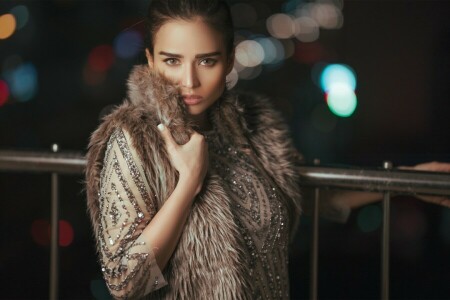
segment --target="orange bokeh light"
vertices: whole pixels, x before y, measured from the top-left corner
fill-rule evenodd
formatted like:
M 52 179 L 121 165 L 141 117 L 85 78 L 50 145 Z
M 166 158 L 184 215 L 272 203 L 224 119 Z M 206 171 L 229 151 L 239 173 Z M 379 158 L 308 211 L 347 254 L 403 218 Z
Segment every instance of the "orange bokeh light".
M 0 39 L 6 39 L 10 37 L 14 32 L 16 29 L 16 20 L 13 14 L 5 14 L 1 16 L 0 17 Z

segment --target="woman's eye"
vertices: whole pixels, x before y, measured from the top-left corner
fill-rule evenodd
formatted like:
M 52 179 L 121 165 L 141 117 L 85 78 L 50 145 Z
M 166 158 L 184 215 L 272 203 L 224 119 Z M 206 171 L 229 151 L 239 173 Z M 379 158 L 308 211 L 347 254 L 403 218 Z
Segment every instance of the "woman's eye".
M 168 65 L 176 65 L 178 64 L 178 60 L 174 58 L 168 58 L 163 61 Z
M 206 66 L 211 66 L 216 65 L 214 64 L 218 61 L 215 59 L 209 58 L 205 58 L 200 61 L 200 64 Z

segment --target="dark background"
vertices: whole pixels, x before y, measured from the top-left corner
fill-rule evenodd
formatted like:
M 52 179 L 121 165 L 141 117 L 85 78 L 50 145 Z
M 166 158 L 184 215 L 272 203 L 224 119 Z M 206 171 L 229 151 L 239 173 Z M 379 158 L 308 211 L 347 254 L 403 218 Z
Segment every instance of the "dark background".
M 396 165 L 408 165 L 435 160 L 450 162 L 449 82 L 450 64 L 450 1 L 345 1 L 343 6 L 344 26 L 337 30 L 320 30 L 320 39 L 311 43 L 296 42 L 297 53 L 276 67 L 264 68 L 260 76 L 252 80 L 240 80 L 236 89 L 249 89 L 272 96 L 277 107 L 283 111 L 290 126 L 295 143 L 309 162 L 318 157 L 323 163 L 379 167 L 383 160 L 391 160 Z M 90 51 L 98 45 L 111 44 L 119 33 L 145 17 L 148 1 L 56 1 L 0 1 L 0 15 L 21 4 L 28 8 L 30 15 L 28 23 L 7 40 L 0 40 L 0 64 L 4 72 L 7 59 L 16 54 L 24 62 L 31 62 L 37 70 L 38 90 L 34 97 L 25 103 L 11 97 L 0 109 L 0 149 L 11 149 L 48 151 L 52 143 L 57 142 L 62 149 L 85 152 L 90 133 L 97 127 L 102 109 L 120 103 L 125 95 L 125 82 L 132 65 L 144 62 L 143 51 L 129 59 L 117 58 L 96 86 L 85 83 L 86 67 Z M 50 216 L 50 176 L 46 174 L 29 174 L 0 172 L 0 299 L 48 299 L 49 257 L 48 238 L 42 225 Z M 409 197 L 398 196 L 392 203 L 391 254 L 391 298 L 396 299 L 448 299 L 450 294 L 450 210 Z M 340 224 L 322 220 L 321 227 L 319 265 L 319 299 L 379 299 L 380 281 L 380 206 L 376 204 L 353 211 L 347 224 Z M 88 220 L 81 175 L 61 177 L 61 215 L 73 228 L 73 241 L 61 250 L 60 297 L 66 299 L 105 299 L 104 286 L 94 250 L 94 244 Z M 324 131 L 314 125 L 313 110 L 323 103 L 323 94 L 310 78 L 313 65 L 321 63 L 346 63 L 356 71 L 358 106 L 351 118 L 325 117 L 337 124 L 332 130 Z M 293 298 L 308 298 L 309 270 L 310 220 L 305 216 L 294 244 L 291 261 L 291 293 Z M 265 35 L 265 20 L 270 14 L 282 12 L 288 1 L 256 1 L 264 6 L 256 24 L 246 30 Z M 132 27 L 142 32 L 142 22 Z M 245 2 L 254 5 L 255 1 L 230 1 L 230 3 Z

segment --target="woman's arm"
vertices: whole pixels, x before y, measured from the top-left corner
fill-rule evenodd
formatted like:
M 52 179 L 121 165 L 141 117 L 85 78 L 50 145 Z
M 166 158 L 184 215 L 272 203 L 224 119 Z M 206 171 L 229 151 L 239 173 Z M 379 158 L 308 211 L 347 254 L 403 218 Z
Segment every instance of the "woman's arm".
M 205 146 L 201 138 L 194 134 L 189 142 L 181 147 L 175 144 L 167 147 L 172 159 L 176 160 L 177 167 L 181 170 L 178 182 L 173 192 L 158 211 L 146 180 L 143 169 L 141 160 L 132 146 L 131 138 L 126 131 L 119 130 L 110 140 L 103 167 L 100 186 L 100 199 L 101 221 L 100 231 L 97 235 L 101 257 L 102 269 L 108 287 L 112 295 L 117 298 L 130 298 L 140 297 L 166 284 L 161 271 L 166 265 L 176 246 L 190 211 L 193 201 L 201 188 L 204 176 L 206 172 L 204 164 L 205 158 Z M 167 143 L 173 142 L 167 130 L 163 130 L 162 134 Z
M 381 201 L 383 197 L 382 193 L 358 191 L 353 191 L 333 189 L 328 190 L 322 189 L 319 194 L 320 195 L 319 204 L 319 208 L 322 216 L 329 219 L 340 222 L 346 222 L 351 210 L 363 206 L 376 202 Z M 398 169 L 419 171 L 438 172 L 450 172 L 450 163 L 434 162 L 430 162 L 408 167 L 400 167 Z M 443 196 L 435 196 L 417 195 L 416 197 L 421 200 L 450 208 L 450 198 Z M 314 196 L 313 189 L 305 189 L 304 192 L 305 198 L 312 200 Z M 308 212 L 311 208 L 310 201 L 306 203 L 305 210 Z

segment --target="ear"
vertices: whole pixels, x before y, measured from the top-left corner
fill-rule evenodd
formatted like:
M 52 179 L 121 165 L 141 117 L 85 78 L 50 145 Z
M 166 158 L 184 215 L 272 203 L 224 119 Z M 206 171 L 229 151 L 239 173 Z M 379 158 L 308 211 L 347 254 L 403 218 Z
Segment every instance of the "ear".
M 147 59 L 148 64 L 151 70 L 152 68 L 153 70 L 154 63 L 154 59 L 148 48 L 145 48 L 145 52 Z
M 227 68 L 226 73 L 227 75 L 230 74 L 233 69 L 235 60 L 235 49 L 234 47 L 228 58 L 227 64 Z

